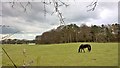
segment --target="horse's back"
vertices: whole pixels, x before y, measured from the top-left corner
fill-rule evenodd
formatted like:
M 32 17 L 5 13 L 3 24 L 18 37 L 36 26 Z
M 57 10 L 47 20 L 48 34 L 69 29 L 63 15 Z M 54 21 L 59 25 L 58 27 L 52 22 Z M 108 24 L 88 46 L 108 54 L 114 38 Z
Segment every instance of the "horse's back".
M 91 47 L 91 45 L 89 44 L 82 44 L 81 43 L 80 48 L 84 48 Z
M 90 44 L 84 44 L 84 46 L 90 46 Z

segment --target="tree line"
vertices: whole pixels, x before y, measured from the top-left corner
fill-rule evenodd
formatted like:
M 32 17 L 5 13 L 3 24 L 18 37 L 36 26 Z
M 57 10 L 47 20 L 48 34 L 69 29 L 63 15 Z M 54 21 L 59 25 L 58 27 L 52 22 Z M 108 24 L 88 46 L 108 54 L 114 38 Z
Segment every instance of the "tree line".
M 21 39 L 23 40 L 17 39 L 5 39 L 0 41 L 0 43 L 5 44 L 27 44 L 31 43 L 42 44 L 49 44 L 60 43 L 64 43 L 79 42 L 119 42 L 120 40 L 119 41 L 120 37 L 120 24 L 114 23 L 116 24 L 110 24 L 106 25 L 102 24 L 101 26 L 96 25 L 88 26 L 85 24 L 80 25 L 82 26 L 78 26 L 75 24 L 65 25 L 61 25 L 55 29 L 51 29 L 50 31 L 45 32 L 41 35 L 35 37 L 35 40 L 31 40 Z
M 21 39 L 23 40 L 17 39 L 5 39 L 1 41 L 0 42 L 2 44 L 24 44 L 35 43 L 35 40 L 31 40 Z
M 120 24 L 116 23 L 114 24 L 110 24 L 106 25 L 102 24 L 101 26 L 96 25 L 88 26 L 85 24 L 80 25 L 82 26 L 78 26 L 75 24 L 65 25 L 67 26 L 63 25 L 62 25 L 58 27 L 55 29 L 53 29 L 49 31 L 43 33 L 42 35 L 36 36 L 35 41 L 36 44 L 47 44 L 60 43 L 64 43 L 79 42 L 119 42 L 120 34 Z

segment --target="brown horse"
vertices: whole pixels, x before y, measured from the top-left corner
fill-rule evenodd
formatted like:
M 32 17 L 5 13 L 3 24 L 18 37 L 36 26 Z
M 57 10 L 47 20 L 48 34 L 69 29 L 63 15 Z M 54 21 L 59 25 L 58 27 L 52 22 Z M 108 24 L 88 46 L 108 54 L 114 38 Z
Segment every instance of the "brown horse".
M 83 49 L 87 48 L 89 52 L 91 51 L 91 47 L 90 44 L 82 44 L 79 46 L 78 53 L 84 51 L 85 54 L 85 50 Z

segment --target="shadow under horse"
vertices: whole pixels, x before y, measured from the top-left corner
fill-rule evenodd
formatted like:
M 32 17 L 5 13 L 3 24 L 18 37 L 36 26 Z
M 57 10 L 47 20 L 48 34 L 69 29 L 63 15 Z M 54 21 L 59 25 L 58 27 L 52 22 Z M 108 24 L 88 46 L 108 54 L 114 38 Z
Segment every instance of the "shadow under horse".
M 90 53 L 91 49 L 91 45 L 89 44 L 82 44 L 79 46 L 78 53 L 83 51 L 85 54 L 85 50 L 83 49 L 87 48 Z

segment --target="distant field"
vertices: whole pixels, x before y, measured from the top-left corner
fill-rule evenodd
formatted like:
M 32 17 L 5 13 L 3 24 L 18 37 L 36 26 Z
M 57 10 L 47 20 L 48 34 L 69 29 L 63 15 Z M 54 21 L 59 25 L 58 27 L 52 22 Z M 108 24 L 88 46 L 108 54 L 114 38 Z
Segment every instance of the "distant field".
M 69 43 L 65 44 L 55 44 L 39 45 L 22 45 L 24 44 L 20 45 L 2 45 L 3 48 L 8 52 L 9 56 L 10 56 L 17 66 L 21 66 L 25 63 L 22 61 L 25 61 L 26 65 L 31 66 L 118 66 L 118 43 L 90 43 L 92 47 L 92 51 L 89 53 L 90 52 L 82 53 L 77 53 L 77 50 L 79 46 L 82 43 Z M 13 66 L 11 62 L 5 54 L 3 51 L 2 60 L 2 65 L 5 66 Z M 26 58 L 23 54 L 23 50 L 26 49 Z

